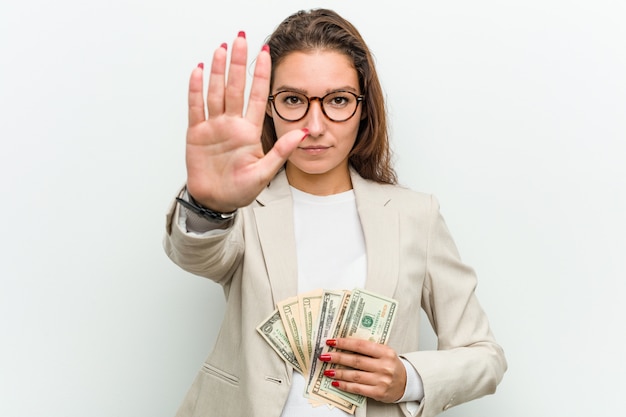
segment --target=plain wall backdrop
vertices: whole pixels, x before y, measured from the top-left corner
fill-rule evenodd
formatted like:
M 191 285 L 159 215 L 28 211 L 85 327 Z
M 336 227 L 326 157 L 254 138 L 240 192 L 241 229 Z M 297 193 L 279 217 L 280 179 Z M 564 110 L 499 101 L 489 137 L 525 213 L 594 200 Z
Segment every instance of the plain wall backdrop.
M 281 19 L 300 9 L 324 6 L 336 9 L 356 25 L 374 52 L 387 99 L 400 183 L 436 195 L 464 260 L 475 268 L 479 277 L 478 294 L 510 364 L 497 393 L 447 411 L 446 416 L 506 417 L 545 416 L 622 416 L 626 369 L 623 347 L 626 295 L 625 241 L 626 231 L 626 4 L 623 0 L 331 1 L 263 1 L 34 0 L 1 2 L 0 13 L 0 167 L 2 235 L 0 255 L 0 417 L 172 417 L 215 339 L 224 304 L 220 286 L 186 273 L 168 261 L 161 247 L 166 209 L 185 176 L 186 88 L 190 72 L 200 60 L 207 63 L 221 42 L 232 42 L 239 30 L 247 31 L 252 58 Z M 425 327 L 424 348 L 433 348 L 436 339 Z

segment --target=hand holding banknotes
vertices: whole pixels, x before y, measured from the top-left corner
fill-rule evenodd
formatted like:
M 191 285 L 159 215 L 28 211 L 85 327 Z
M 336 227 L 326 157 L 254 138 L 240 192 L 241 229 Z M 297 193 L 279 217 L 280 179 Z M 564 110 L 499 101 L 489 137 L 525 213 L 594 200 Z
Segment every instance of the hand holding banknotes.
M 391 403 L 400 399 L 404 393 L 406 382 L 406 371 L 396 352 L 391 347 L 365 340 L 344 338 L 326 340 L 326 344 L 339 350 L 330 353 L 321 355 L 320 360 L 339 365 L 341 367 L 326 370 L 324 375 L 334 380 L 332 385 L 340 390 L 369 397 L 382 402 Z
M 257 326 L 257 331 L 279 355 L 307 378 L 307 386 L 304 395 L 314 406 L 323 403 L 336 407 L 353 415 L 357 407 L 363 405 L 368 397 L 384 402 L 395 402 L 403 396 L 407 378 L 404 366 L 393 349 L 385 346 L 394 321 L 397 304 L 395 300 L 356 287 L 353 291 L 341 290 L 316 290 L 286 299 L 278 303 L 275 311 Z

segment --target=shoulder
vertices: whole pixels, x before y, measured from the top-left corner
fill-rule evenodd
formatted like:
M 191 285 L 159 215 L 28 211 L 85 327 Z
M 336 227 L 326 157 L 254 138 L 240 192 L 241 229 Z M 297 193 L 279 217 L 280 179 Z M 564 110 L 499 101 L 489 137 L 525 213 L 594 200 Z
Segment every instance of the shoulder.
M 414 190 L 400 185 L 387 185 L 385 188 L 390 197 L 388 206 L 394 208 L 400 213 L 410 216 L 432 218 L 437 216 L 439 212 L 439 203 L 436 197 L 432 194 Z
M 435 195 L 428 193 L 414 190 L 408 187 L 400 185 L 380 184 L 386 191 L 386 192 L 396 200 L 405 201 L 409 201 L 416 204 L 425 205 L 423 204 L 430 205 L 434 201 L 436 201 Z
M 381 204 L 388 208 L 393 208 L 401 212 L 414 213 L 438 212 L 439 208 L 439 203 L 436 197 L 432 194 L 414 190 L 406 186 L 389 184 L 378 183 L 370 180 L 366 180 L 360 177 L 353 177 L 353 185 L 357 199 L 375 204 Z

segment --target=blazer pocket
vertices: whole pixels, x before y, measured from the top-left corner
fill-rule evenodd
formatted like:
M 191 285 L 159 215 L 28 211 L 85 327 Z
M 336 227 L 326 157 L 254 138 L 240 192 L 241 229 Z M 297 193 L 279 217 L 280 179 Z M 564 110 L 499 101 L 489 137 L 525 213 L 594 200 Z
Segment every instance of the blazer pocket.
M 202 371 L 206 374 L 217 378 L 234 386 L 239 386 L 239 378 L 236 376 L 215 367 L 208 363 L 204 363 L 202 367 Z

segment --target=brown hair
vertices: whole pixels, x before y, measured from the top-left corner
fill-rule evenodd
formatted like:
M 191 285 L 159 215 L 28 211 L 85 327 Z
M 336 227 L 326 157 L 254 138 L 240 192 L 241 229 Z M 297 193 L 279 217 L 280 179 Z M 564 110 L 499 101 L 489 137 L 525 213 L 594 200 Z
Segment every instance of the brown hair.
M 376 71 L 371 53 L 360 34 L 354 26 L 335 12 L 327 9 L 314 9 L 307 11 L 300 11 L 286 18 L 265 41 L 269 45 L 272 62 L 272 84 L 274 77 L 274 70 L 286 56 L 293 52 L 320 49 L 330 49 L 344 54 L 351 59 L 358 75 L 361 92 L 365 97 L 363 104 L 363 114 L 356 140 L 349 157 L 350 164 L 363 178 L 382 183 L 397 184 L 396 174 L 391 164 L 391 151 L 389 143 L 384 96 Z M 261 138 L 264 151 L 268 152 L 277 139 L 273 119 L 266 114 Z

